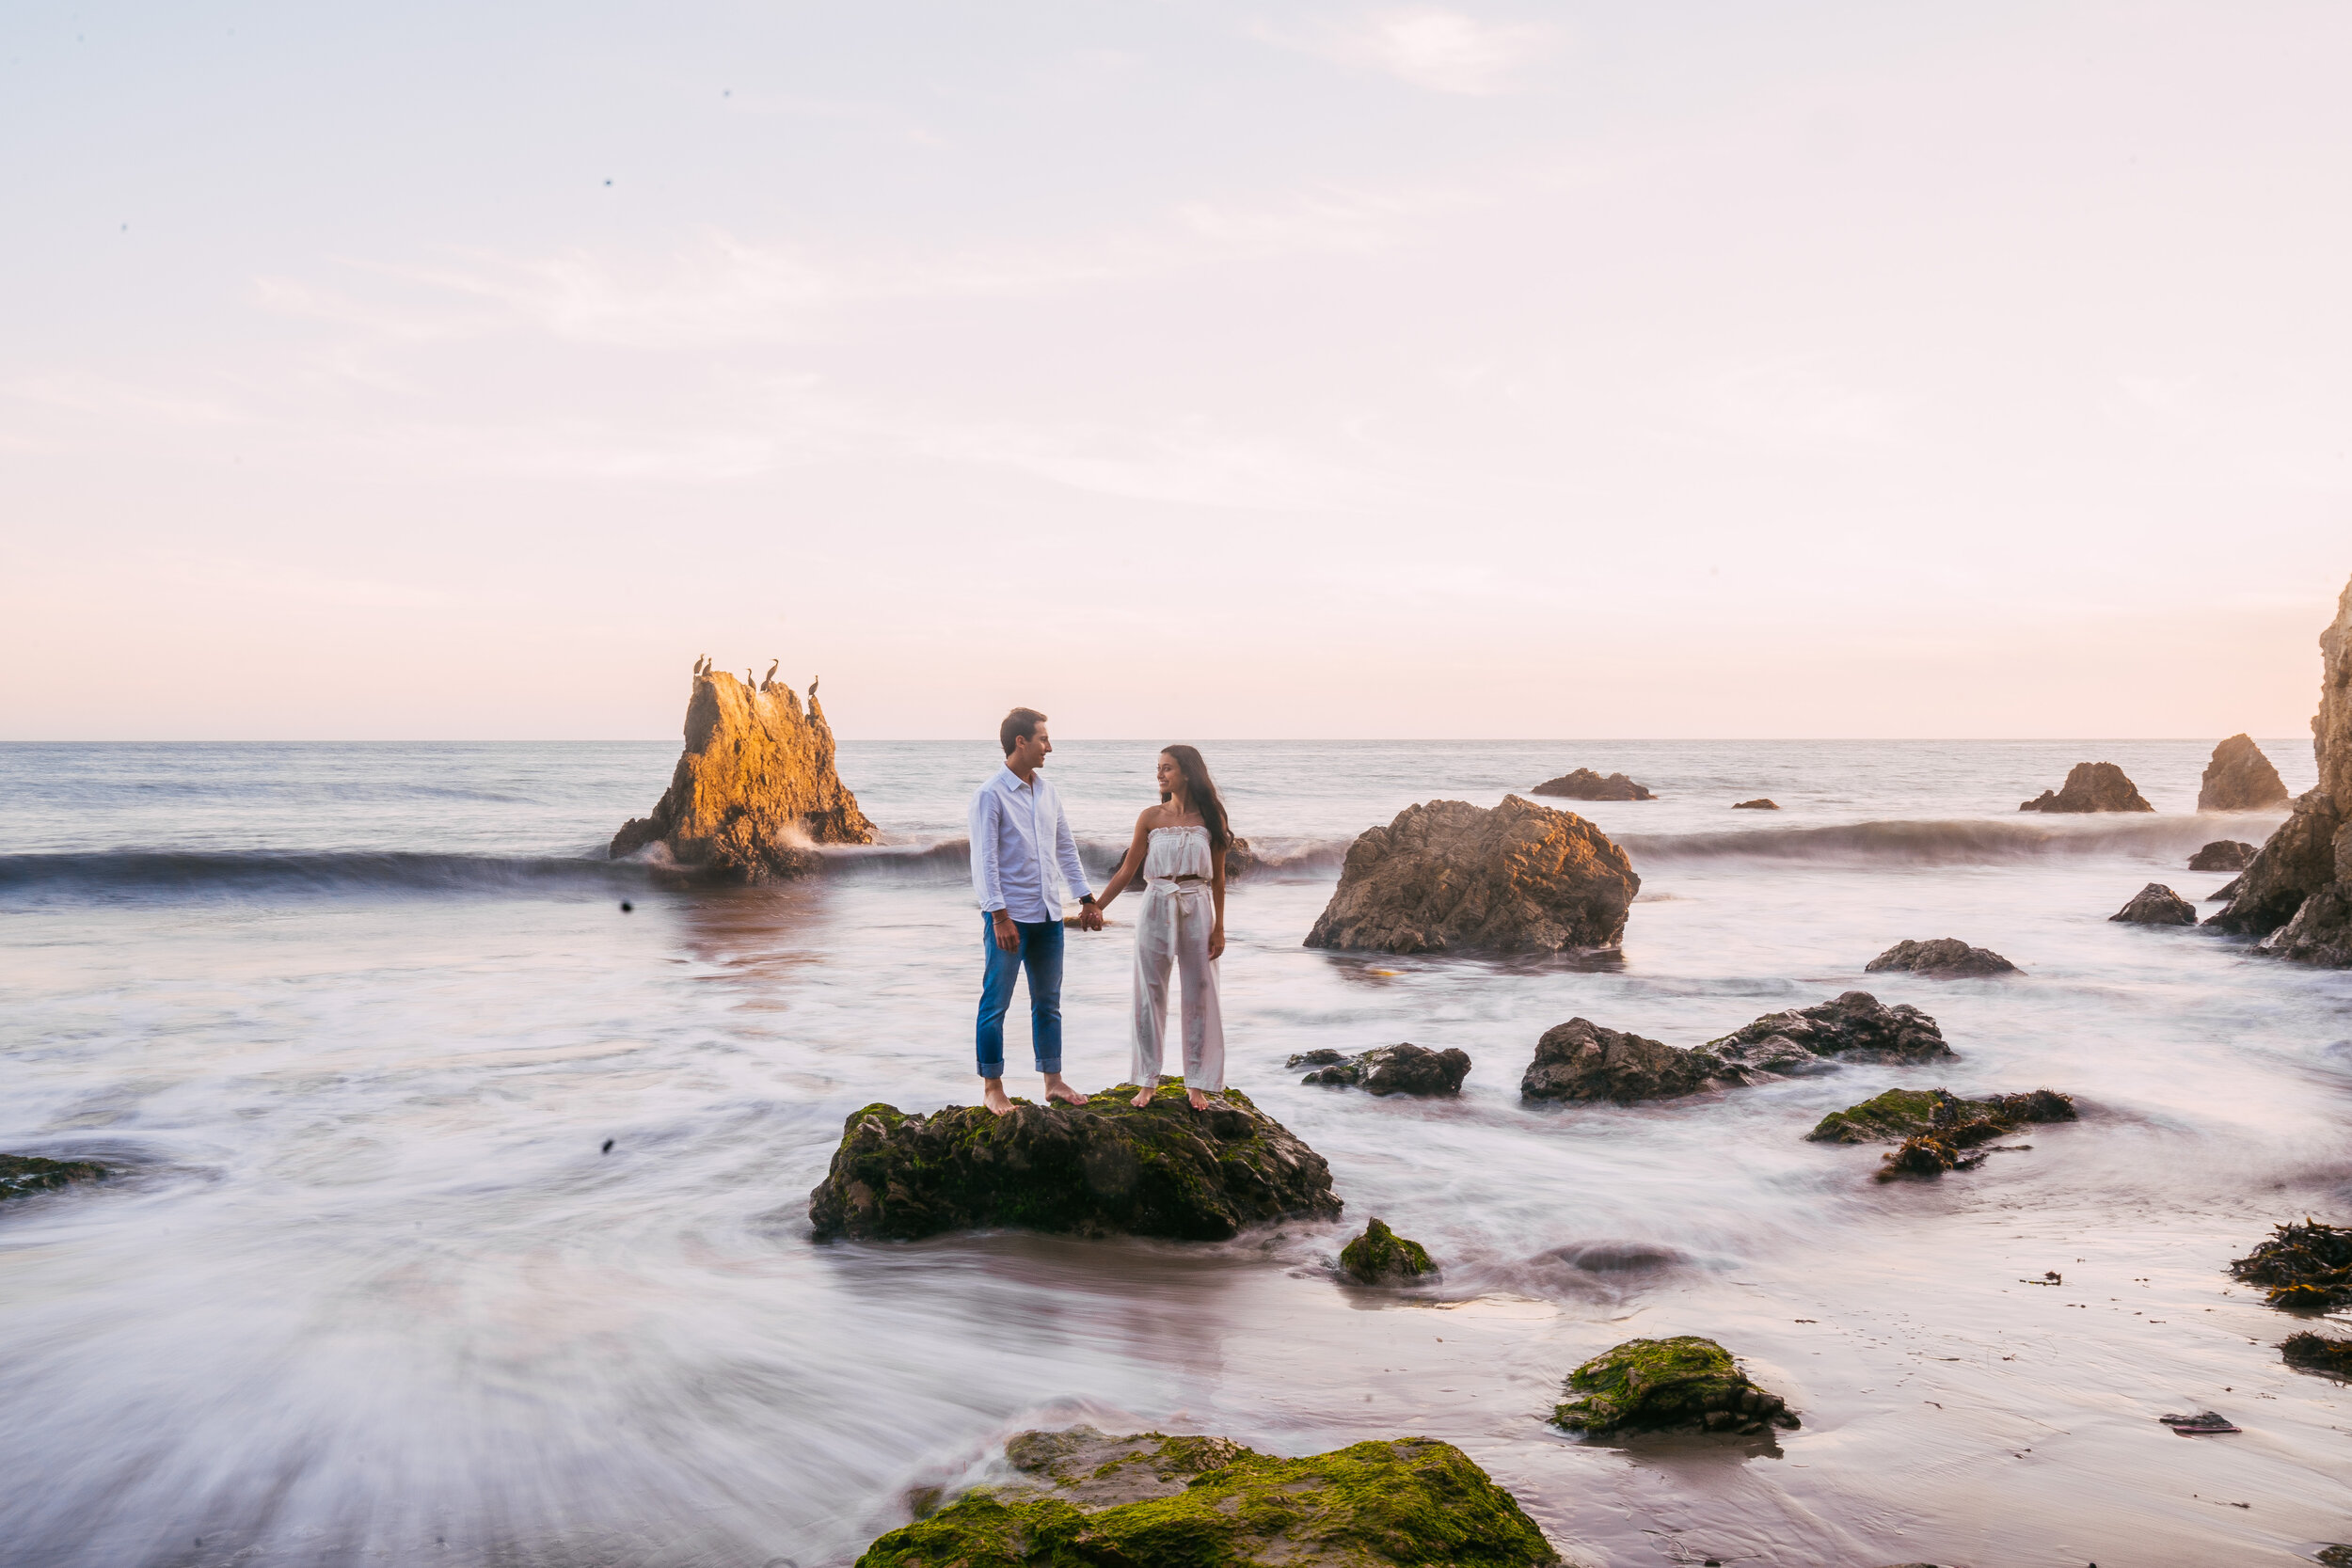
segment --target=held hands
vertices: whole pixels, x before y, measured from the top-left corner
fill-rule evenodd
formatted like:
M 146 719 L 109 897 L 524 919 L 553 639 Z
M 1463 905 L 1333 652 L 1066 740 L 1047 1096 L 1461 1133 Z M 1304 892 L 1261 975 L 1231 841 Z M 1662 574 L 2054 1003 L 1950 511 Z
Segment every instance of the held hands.
M 993 912 L 993 932 L 997 947 L 1008 953 L 1016 951 L 1019 946 L 1019 934 L 1007 911 L 999 910 Z
M 1078 918 L 1081 929 L 1087 931 L 1099 931 L 1104 928 L 1105 922 L 1099 903 L 1082 903 Z

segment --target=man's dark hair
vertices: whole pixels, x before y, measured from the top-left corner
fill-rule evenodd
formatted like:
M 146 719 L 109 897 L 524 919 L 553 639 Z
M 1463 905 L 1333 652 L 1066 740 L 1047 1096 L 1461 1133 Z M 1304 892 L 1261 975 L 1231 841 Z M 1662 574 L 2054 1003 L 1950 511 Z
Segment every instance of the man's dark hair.
M 1016 741 L 1032 737 L 1038 725 L 1047 721 L 1046 714 L 1026 707 L 1013 707 L 1000 724 L 1000 742 L 1005 754 L 1009 755 L 1014 749 Z

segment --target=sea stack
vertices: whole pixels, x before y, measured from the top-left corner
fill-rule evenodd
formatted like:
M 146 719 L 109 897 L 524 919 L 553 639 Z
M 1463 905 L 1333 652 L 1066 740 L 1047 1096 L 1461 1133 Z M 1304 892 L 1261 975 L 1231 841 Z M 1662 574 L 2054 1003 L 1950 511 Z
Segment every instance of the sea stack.
M 1657 799 L 1654 793 L 1621 772 L 1602 776 L 1588 768 L 1580 768 L 1534 786 L 1531 795 L 1588 800 L 1649 800 Z
M 2154 808 L 2144 799 L 2120 767 L 2109 762 L 2083 763 L 2073 766 L 2061 788 L 2055 792 L 2046 790 L 2034 800 L 2020 803 L 2020 811 L 2071 814 L 2111 812 L 2153 812 Z
M 2318 785 L 2295 800 L 2291 814 L 2236 883 L 2231 904 L 2205 923 L 2223 930 L 2262 938 L 2262 948 L 2282 957 L 2325 967 L 2352 967 L 2352 582 L 2340 596 L 2336 620 L 2320 635 L 2323 667 L 2318 713 L 2312 719 Z
M 2240 733 L 2217 744 L 2202 775 L 2197 807 L 2200 812 L 2229 812 L 2271 809 L 2285 806 L 2291 798 L 2275 768 L 2249 736 Z
M 835 740 L 813 695 L 804 713 L 795 691 L 771 683 L 757 691 L 724 671 L 695 675 L 684 723 L 684 749 L 668 787 L 649 817 L 630 820 L 614 835 L 608 853 L 616 859 L 659 840 L 678 865 L 741 881 L 792 875 L 808 868 L 810 845 L 873 843 L 875 830 L 835 771 Z

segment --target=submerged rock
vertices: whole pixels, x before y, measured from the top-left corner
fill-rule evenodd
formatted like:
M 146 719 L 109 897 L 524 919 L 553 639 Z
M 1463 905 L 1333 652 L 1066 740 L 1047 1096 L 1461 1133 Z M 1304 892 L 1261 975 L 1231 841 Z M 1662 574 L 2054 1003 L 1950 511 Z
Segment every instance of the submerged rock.
M 2241 841 L 2211 841 L 2190 857 L 2185 868 L 2201 872 L 2219 871 L 2242 871 L 2249 865 L 2259 851 L 2256 846 Z
M 2352 1230 L 2307 1219 L 2303 1223 L 2276 1226 L 2274 1236 L 2230 1264 L 2229 1272 L 2235 1278 L 2266 1288 L 2268 1306 L 2299 1310 L 2334 1310 L 2352 1305 Z
M 825 1180 L 810 1193 L 809 1214 L 817 1238 L 910 1240 L 948 1231 L 1001 1227 L 1090 1236 L 1123 1234 L 1186 1240 L 1224 1240 L 1249 1225 L 1291 1217 L 1333 1218 L 1341 1212 L 1325 1159 L 1236 1090 L 1226 1090 L 1204 1111 L 1193 1112 L 1182 1089 L 1163 1089 L 1147 1109 L 1130 1104 L 1134 1085 L 1095 1095 L 1085 1107 L 1021 1102 L 1000 1118 L 982 1107 L 953 1106 L 922 1117 L 877 1102 L 850 1115 Z
M 2291 797 L 2275 768 L 2249 736 L 2241 733 L 2219 742 L 2202 774 L 2196 809 L 2203 813 L 2270 809 L 2285 805 Z
M 1766 1015 L 1735 1032 L 1708 1042 L 1705 1050 L 1728 1062 L 1748 1066 L 1775 1056 L 1774 1042 L 1794 1046 L 1807 1056 L 1914 1063 L 1952 1057 L 1934 1019 L 1910 1005 L 1884 1006 L 1868 992 L 1856 990 L 1814 1006 Z
M 1751 800 L 1734 802 L 1732 809 L 1766 810 L 1776 811 L 1780 809 L 1776 802 L 1767 798 L 1758 798 Z
M 1290 1057 L 1288 1066 L 1314 1068 L 1300 1080 L 1305 1085 L 1360 1085 L 1375 1095 L 1403 1094 L 1421 1096 L 1456 1095 L 1472 1064 L 1469 1054 L 1455 1047 L 1436 1051 L 1409 1043 L 1379 1048 L 1351 1057 L 1329 1048 Z
M 2149 883 L 2121 910 L 2109 917 L 2110 921 L 2138 924 L 2195 926 L 2199 921 L 2194 905 L 2164 884 Z
M 1346 1244 L 1341 1254 L 1341 1266 L 1353 1278 L 1367 1284 L 1406 1282 L 1438 1273 L 1422 1245 L 1395 1234 L 1376 1216 L 1369 1221 L 1365 1231 Z
M 1627 1341 L 1580 1366 L 1567 1379 L 1563 1392 L 1570 1397 L 1555 1407 L 1552 1422 L 1565 1430 L 1600 1434 L 1621 1430 L 1695 1430 L 1756 1433 L 1770 1426 L 1795 1428 L 1802 1424 L 1782 1399 L 1757 1386 L 1740 1370 L 1732 1355 L 1710 1338 L 1689 1337 Z
M 2320 1372 L 2352 1381 L 2352 1340 L 2327 1337 L 2312 1332 L 2302 1332 L 2291 1336 L 2280 1344 L 2282 1358 L 2287 1364 L 2299 1370 Z
M 1605 1027 L 1580 1017 L 1548 1030 L 1539 1039 L 1534 1058 L 1522 1077 L 1521 1094 L 1524 1099 L 1629 1103 L 1646 1100 L 1675 1098 L 1746 1080 L 1715 1056 Z
M 2021 804 L 2019 810 L 2050 813 L 2149 812 L 2154 810 L 2118 766 L 2108 762 L 2088 763 L 2074 764 L 2059 791 L 2044 791 L 2042 796 Z
M 1954 937 L 1928 941 L 1903 940 L 1865 965 L 1866 972 L 1906 971 L 1935 978 L 1969 977 L 2019 972 L 2016 965 L 1990 949 L 1972 946 Z
M 1852 1144 L 1907 1140 L 1921 1132 L 1989 1122 L 2004 1131 L 2019 1123 L 2072 1121 L 2079 1118 L 2071 1097 L 2045 1089 L 1977 1101 L 1962 1100 L 1942 1089 L 1925 1090 L 1896 1088 L 1824 1117 L 1806 1136 L 1809 1141 Z
M 1514 1498 L 1454 1446 L 1424 1438 L 1375 1440 L 1296 1460 L 1261 1454 L 1219 1437 L 1168 1437 L 1156 1432 L 1116 1437 L 1083 1426 L 1061 1433 L 1024 1433 L 1006 1445 L 1018 1477 L 1008 1485 L 972 1492 L 935 1514 L 881 1536 L 858 1560 L 857 1568 L 1369 1568 L 1373 1564 L 1459 1564 L 1466 1568 L 1548 1568 L 1561 1560 Z
M 834 770 L 834 738 L 813 694 L 804 714 L 797 692 L 771 681 L 756 689 L 722 671 L 695 676 L 684 724 L 685 747 L 667 789 L 649 817 L 630 820 L 613 836 L 607 853 L 616 860 L 659 840 L 680 866 L 739 881 L 794 875 L 810 868 L 809 845 L 872 843 L 876 832 Z
M 1529 793 L 1538 796 L 1592 800 L 1649 800 L 1657 799 L 1650 790 L 1620 772 L 1604 777 L 1588 768 L 1581 768 L 1534 786 Z
M 1621 942 L 1628 911 L 1641 882 L 1622 850 L 1582 817 L 1510 796 L 1491 810 L 1447 800 L 1407 807 L 1387 826 L 1368 829 L 1349 847 L 1337 890 L 1304 942 L 1310 947 L 1406 953 L 1549 954 L 1566 949 L 1612 949 Z
M 107 1167 L 91 1162 L 60 1161 L 32 1156 L 0 1154 L 0 1201 L 59 1188 L 77 1182 L 106 1180 L 112 1173 Z

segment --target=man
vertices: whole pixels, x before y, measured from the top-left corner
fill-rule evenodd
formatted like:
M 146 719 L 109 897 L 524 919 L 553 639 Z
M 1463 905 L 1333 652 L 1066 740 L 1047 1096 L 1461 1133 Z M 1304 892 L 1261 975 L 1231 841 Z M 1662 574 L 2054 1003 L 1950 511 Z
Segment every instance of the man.
M 1053 749 L 1042 713 L 1016 706 L 999 725 L 1005 762 L 975 794 L 968 813 L 973 879 L 984 928 L 985 973 L 977 1027 L 977 1066 L 986 1107 L 1000 1117 L 1012 1108 L 1003 1085 L 1005 1020 L 1017 974 L 1025 969 L 1028 981 L 1033 1052 L 1048 1100 L 1084 1105 L 1088 1099 L 1062 1079 L 1059 994 L 1064 947 L 1062 911 L 1065 884 L 1078 889 L 1084 929 L 1101 929 L 1103 922 L 1056 791 L 1038 771 Z

